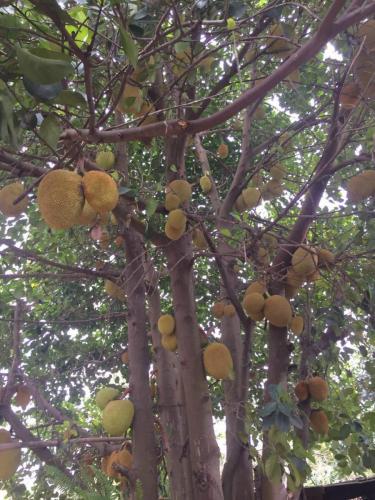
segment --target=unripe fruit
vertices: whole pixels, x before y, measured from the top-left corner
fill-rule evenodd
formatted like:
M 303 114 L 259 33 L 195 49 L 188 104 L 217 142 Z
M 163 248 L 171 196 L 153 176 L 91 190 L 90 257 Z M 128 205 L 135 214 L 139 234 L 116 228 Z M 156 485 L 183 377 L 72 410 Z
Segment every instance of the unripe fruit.
M 310 394 L 309 393 L 308 384 L 304 381 L 299 381 L 295 387 L 294 391 L 296 396 L 299 401 L 305 401 L 309 398 Z
M 310 424 L 313 430 L 319 434 L 325 435 L 328 434 L 329 428 L 329 422 L 327 416 L 323 410 L 314 410 L 311 412 L 310 419 Z
M 175 352 L 177 349 L 177 340 L 176 335 L 163 335 L 161 339 L 161 344 L 163 348 L 171 352 Z
M 20 182 L 14 182 L 3 187 L 0 191 L 0 211 L 7 217 L 17 217 L 24 212 L 25 212 L 28 204 L 28 200 L 27 196 L 23 198 L 20 202 L 14 205 L 14 201 L 24 192 L 24 185 Z
M 170 212 L 168 216 L 167 223 L 168 221 L 169 226 L 178 231 L 185 228 L 187 220 L 186 216 L 183 210 L 181 209 L 175 209 Z
M 107 212 L 109 212 L 115 208 L 118 202 L 119 196 L 117 185 L 110 175 L 104 172 L 94 171 L 89 171 L 84 176 L 82 181 L 85 198 L 94 210 L 101 214 Z
M 104 429 L 109 435 L 114 436 L 121 436 L 125 434 L 130 426 L 132 422 L 134 414 L 134 408 L 133 403 L 129 400 L 113 400 L 108 403 L 105 407 L 103 413 L 103 425 Z
M 348 182 L 346 187 L 348 200 L 350 202 L 356 203 L 362 201 L 371 196 L 375 195 L 375 170 L 366 170 L 348 180 Z
M 265 283 L 261 281 L 255 281 L 248 286 L 245 293 L 246 295 L 250 293 L 259 293 L 263 295 L 263 294 L 267 292 Z
M 232 377 L 233 367 L 233 362 L 231 354 L 228 348 L 223 344 L 223 343 L 215 342 L 210 344 L 204 349 L 203 356 L 203 362 L 206 373 L 211 376 L 217 379 L 228 379 Z
M 102 410 L 104 409 L 109 402 L 109 401 L 113 400 L 118 397 L 120 393 L 117 389 L 110 387 L 105 387 L 101 389 L 96 393 L 95 399 L 97 406 Z
M 248 187 L 242 191 L 242 197 L 246 206 L 246 207 L 250 209 L 255 207 L 259 204 L 261 196 L 260 190 L 258 188 L 254 187 Z
M 159 332 L 163 335 L 172 335 L 175 329 L 176 325 L 175 319 L 172 315 L 168 314 L 161 315 L 158 321 L 158 328 Z
M 228 304 L 224 306 L 224 316 L 229 317 L 233 317 L 236 313 L 235 307 L 232 304 Z
M 203 250 L 208 248 L 208 244 L 205 238 L 204 233 L 199 229 L 197 228 L 193 230 L 193 234 L 192 239 L 194 245 L 199 249 Z
M 224 312 L 225 304 L 222 302 L 217 302 L 212 306 L 211 311 L 214 317 L 219 319 L 223 317 L 224 316 Z
M 212 188 L 212 184 L 211 180 L 208 175 L 205 175 L 201 177 L 199 182 L 200 184 L 201 190 L 202 188 L 203 193 L 208 193 L 210 192 Z
M 112 151 L 99 151 L 96 156 L 95 161 L 96 164 L 101 168 L 105 170 L 111 169 L 114 165 L 115 161 L 115 157 Z
M 301 335 L 302 332 L 304 327 L 304 322 L 303 317 L 299 316 L 296 316 L 292 318 L 292 319 L 289 326 L 290 330 L 296 335 Z
M 318 262 L 319 266 L 327 268 L 331 267 L 334 264 L 335 260 L 335 255 L 329 250 L 320 248 L 317 252 L 318 254 Z
M 227 144 L 223 143 L 221 143 L 218 148 L 217 151 L 217 155 L 222 159 L 228 158 L 227 157 L 229 153 L 229 149 Z
M 277 327 L 286 327 L 291 320 L 292 316 L 292 311 L 290 305 L 288 301 L 285 297 L 278 295 L 274 295 L 265 300 L 264 312 L 266 319 L 273 325 Z
M 181 202 L 180 198 L 177 195 L 170 192 L 171 193 L 167 193 L 165 199 L 165 207 L 167 211 L 171 211 L 178 208 L 180 206 Z
M 259 315 L 263 310 L 265 304 L 265 300 L 262 293 L 253 292 L 251 293 L 247 293 L 244 298 L 242 304 L 245 311 L 249 316 L 254 315 Z
M 320 377 L 318 375 L 307 380 L 308 385 L 311 396 L 314 400 L 319 401 L 323 401 L 327 399 L 329 391 L 328 385 L 326 381 Z
M 177 179 L 169 183 L 168 187 L 167 185 L 166 193 L 172 193 L 176 195 L 177 195 L 180 200 L 181 203 L 184 203 L 190 200 L 192 192 L 191 187 L 191 185 L 185 180 L 181 179 Z
M 293 254 L 292 259 L 292 266 L 295 273 L 301 276 L 306 276 L 312 273 L 317 269 L 318 259 L 316 252 L 313 248 L 304 246 L 299 246 Z

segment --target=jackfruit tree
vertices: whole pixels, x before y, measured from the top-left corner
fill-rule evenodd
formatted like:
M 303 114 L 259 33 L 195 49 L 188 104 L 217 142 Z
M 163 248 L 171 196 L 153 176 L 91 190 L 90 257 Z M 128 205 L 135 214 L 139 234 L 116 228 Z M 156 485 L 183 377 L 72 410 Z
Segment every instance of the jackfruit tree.
M 375 336 L 375 168 L 375 5 L 373 1 L 210 1 L 8 0 L 0 5 L 0 431 L 0 487 L 12 498 L 111 498 L 192 500 L 297 499 L 308 484 L 372 475 L 375 470 L 374 344 Z

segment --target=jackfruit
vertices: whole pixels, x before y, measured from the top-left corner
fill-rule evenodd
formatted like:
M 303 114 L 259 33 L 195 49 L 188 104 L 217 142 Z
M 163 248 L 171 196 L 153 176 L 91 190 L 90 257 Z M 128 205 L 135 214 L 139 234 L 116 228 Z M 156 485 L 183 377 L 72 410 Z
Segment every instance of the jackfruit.
M 245 293 L 246 295 L 252 293 L 258 293 L 263 295 L 267 291 L 266 286 L 266 284 L 262 281 L 255 281 L 248 286 Z
M 185 180 L 181 179 L 177 179 L 179 180 L 174 180 L 168 184 L 166 191 L 168 195 L 169 191 L 170 192 L 176 195 L 177 195 L 180 200 L 181 203 L 184 203 L 190 200 L 192 192 L 192 189 L 190 183 Z
M 263 294 L 255 292 L 250 293 L 246 293 L 244 298 L 242 304 L 245 311 L 249 316 L 254 315 L 259 315 L 259 313 L 263 312 L 265 301 Z
M 117 389 L 110 387 L 104 387 L 97 392 L 95 397 L 95 401 L 98 407 L 102 410 L 104 409 L 109 402 L 109 401 L 113 400 L 118 397 L 120 393 Z
M 227 157 L 229 153 L 229 148 L 227 144 L 225 143 L 221 143 L 218 147 L 217 151 L 217 155 L 222 159 L 228 158 Z
M 183 210 L 178 208 L 169 212 L 167 220 L 167 222 L 169 226 L 176 230 L 186 229 L 185 228 L 187 220 L 186 216 Z
M 273 197 L 279 196 L 282 194 L 284 189 L 282 184 L 279 180 L 273 179 L 266 183 L 265 187 L 266 191 L 267 191 L 272 194 Z
M 318 254 L 318 263 L 320 267 L 330 268 L 334 263 L 335 261 L 335 256 L 330 250 L 319 248 L 317 252 Z
M 201 177 L 199 182 L 200 184 L 201 190 L 202 188 L 203 193 L 208 193 L 211 191 L 212 187 L 212 183 L 210 177 L 207 175 L 205 175 Z
M 374 19 L 370 19 L 360 25 L 358 31 L 359 36 L 364 37 L 364 45 L 366 49 L 370 52 L 375 50 L 375 21 Z
M 281 37 L 274 40 L 268 45 L 267 50 L 268 53 L 279 53 L 282 55 L 288 55 L 292 51 L 294 47 L 292 43 L 288 40 L 285 37 L 283 26 L 279 23 L 276 23 L 271 26 L 270 34 L 275 37 Z
M 278 295 L 274 295 L 266 299 L 264 309 L 264 314 L 267 320 L 273 325 L 279 327 L 286 327 L 290 322 L 292 318 L 292 312 L 291 307 L 288 301 L 285 297 Z
M 339 99 L 340 104 L 344 110 L 345 109 L 350 110 L 355 108 L 359 104 L 360 100 L 360 95 L 361 93 L 359 85 L 355 83 L 347 83 L 342 89 Z
M 224 316 L 229 317 L 233 317 L 236 313 L 235 307 L 232 304 L 228 304 L 224 306 Z
M 222 343 L 215 342 L 210 344 L 204 349 L 203 356 L 203 362 L 206 373 L 211 376 L 217 379 L 231 379 L 233 375 L 233 362 L 231 354 L 228 348 Z
M 175 330 L 176 324 L 175 319 L 172 315 L 168 314 L 161 315 L 158 321 L 158 329 L 162 336 L 163 335 L 172 335 Z
M 296 335 L 301 335 L 302 332 L 304 327 L 304 321 L 303 317 L 299 316 L 294 316 L 291 321 L 289 327 L 292 332 Z
M 143 102 L 143 98 L 142 91 L 139 87 L 132 85 L 126 84 L 122 95 L 117 108 L 119 112 L 132 114 L 139 113 Z
M 115 208 L 118 202 L 119 196 L 118 189 L 116 184 L 112 177 L 104 172 L 96 171 L 88 171 L 83 178 L 83 186 L 85 198 L 94 210 L 101 214 L 107 212 L 109 212 Z
M 111 169 L 114 165 L 115 161 L 115 157 L 112 151 L 98 151 L 96 155 L 95 162 L 99 167 L 105 170 L 107 170 Z
M 346 188 L 348 200 L 350 202 L 356 203 L 362 201 L 371 196 L 375 195 L 375 170 L 366 170 L 348 180 Z
M 223 317 L 224 315 L 224 309 L 225 305 L 222 301 L 214 303 L 211 309 L 211 311 L 214 317 L 219 319 Z
M 305 401 L 309 398 L 310 394 L 309 393 L 308 385 L 305 381 L 302 381 L 298 382 L 294 389 L 295 394 L 298 400 L 301 401 Z
M 122 363 L 127 364 L 129 363 L 129 354 L 128 350 L 125 350 L 121 355 L 121 359 Z
M 285 170 L 283 166 L 281 164 L 277 163 L 273 165 L 270 170 L 270 174 L 273 180 L 280 181 L 285 177 Z
M 314 282 L 320 279 L 321 278 L 320 271 L 317 269 L 312 273 L 306 276 L 306 281 L 309 282 Z
M 208 244 L 205 238 L 204 234 L 200 229 L 196 228 L 193 231 L 192 238 L 193 244 L 199 249 L 204 250 L 208 248 Z
M 27 210 L 28 200 L 27 196 L 14 206 L 13 202 L 24 192 L 24 185 L 20 182 L 15 182 L 7 185 L 3 187 L 0 191 L 0 211 L 4 216 L 9 217 L 17 217 Z
M 317 268 L 318 261 L 318 257 L 315 250 L 311 247 L 303 246 L 299 246 L 293 254 L 291 262 L 293 269 L 295 273 L 301 276 L 306 276 L 314 272 Z
M 17 388 L 16 394 L 14 400 L 14 405 L 19 406 L 23 409 L 25 409 L 29 403 L 32 395 L 30 390 L 28 386 L 26 385 L 19 385 Z
M 16 472 L 21 461 L 21 452 L 19 448 L 13 448 L 9 449 L 0 451 L 0 480 L 7 480 L 11 478 Z M 4 429 L 0 429 L 0 444 L 10 443 L 13 441 L 9 432 Z
M 264 310 L 261 311 L 257 313 L 253 313 L 247 315 L 254 321 L 259 321 L 263 320 L 265 316 L 264 315 Z
M 285 296 L 287 299 L 291 299 L 291 298 L 295 297 L 298 291 L 298 288 L 296 288 L 290 285 L 286 284 L 285 289 Z
M 299 274 L 295 272 L 294 268 L 289 268 L 287 271 L 286 281 L 288 285 L 292 287 L 297 288 L 301 287 L 304 281 L 304 277 Z
M 247 207 L 246 206 L 242 193 L 241 193 L 237 199 L 236 199 L 235 203 L 235 207 L 237 211 L 241 212 L 245 211 Z
M 131 453 L 125 449 L 116 450 L 111 453 L 108 458 L 106 465 L 106 472 L 108 476 L 112 478 L 120 479 L 124 476 L 119 472 L 117 472 L 113 466 L 116 464 L 124 467 L 127 469 L 131 469 L 133 461 Z
M 246 207 L 250 209 L 255 207 L 259 204 L 261 197 L 261 193 L 259 189 L 255 187 L 248 187 L 242 191 L 242 197 Z
M 176 335 L 172 334 L 174 335 L 163 335 L 161 339 L 161 344 L 163 348 L 171 352 L 175 352 L 177 349 L 177 339 Z
M 269 265 L 270 261 L 270 257 L 268 252 L 267 249 L 261 246 L 258 249 L 257 254 L 257 258 L 258 262 L 264 266 L 265 266 Z
M 327 399 L 329 391 L 328 385 L 326 381 L 320 377 L 318 376 L 314 376 L 316 377 L 312 377 L 307 380 L 308 385 L 310 394 L 313 399 L 317 401 L 323 401 Z
M 322 410 L 314 410 L 311 412 L 310 419 L 310 424 L 313 430 L 319 434 L 325 435 L 328 434 L 329 428 L 329 423 L 328 418 L 324 411 Z
M 134 414 L 134 406 L 131 401 L 126 399 L 127 400 L 113 400 L 108 403 L 105 407 L 102 414 L 103 420 L 102 419 L 104 429 L 109 435 L 114 436 L 121 436 L 125 434 L 130 426 L 132 422 Z
M 261 240 L 262 244 L 262 245 L 267 247 L 271 250 L 273 250 L 277 249 L 278 245 L 278 241 L 276 237 L 273 235 L 269 233 L 267 233 L 263 235 Z
M 123 302 L 127 301 L 126 300 L 126 296 L 125 293 L 122 289 L 122 288 L 112 281 L 107 279 L 105 281 L 105 290 L 110 297 L 114 298 Z
M 99 218 L 99 215 L 96 210 L 93 209 L 90 204 L 86 201 L 85 202 L 83 208 L 80 215 L 79 216 L 77 222 L 78 225 L 82 225 L 91 227 L 95 225 L 95 224 Z
M 171 193 L 167 193 L 165 199 L 165 207 L 167 211 L 171 211 L 178 208 L 180 206 L 181 202 L 180 198 L 177 195 L 170 192 Z
M 176 229 L 170 225 L 169 221 L 167 221 L 165 227 L 165 233 L 168 238 L 175 241 L 181 238 L 185 232 L 185 227 L 181 227 L 180 229 Z
M 39 208 L 43 218 L 48 226 L 53 229 L 67 229 L 78 223 L 84 204 L 84 197 L 82 187 L 82 177 L 73 172 L 59 169 L 49 172 L 41 181 L 38 188 L 37 199 Z

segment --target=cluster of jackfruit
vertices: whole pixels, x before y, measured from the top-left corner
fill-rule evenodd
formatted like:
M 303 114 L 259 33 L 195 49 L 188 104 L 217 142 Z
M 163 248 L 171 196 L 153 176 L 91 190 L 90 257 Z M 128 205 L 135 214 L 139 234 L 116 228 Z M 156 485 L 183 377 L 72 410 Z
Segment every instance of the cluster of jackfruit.
M 123 289 L 118 285 L 112 281 L 108 279 L 106 279 L 104 283 L 106 293 L 112 298 L 113 298 L 122 302 L 126 302 L 126 295 Z
M 226 303 L 223 301 L 219 301 L 215 303 L 214 303 L 211 309 L 212 314 L 215 318 L 220 319 L 224 317 L 230 317 L 228 318 L 235 316 L 236 312 L 235 307 L 230 303 Z
M 164 348 L 169 351 L 174 352 L 177 350 L 176 324 L 175 318 L 169 314 L 165 314 L 159 317 L 158 324 L 158 329 L 161 335 L 161 343 Z
M 362 201 L 370 197 L 375 196 L 375 170 L 364 170 L 359 174 L 349 179 L 346 186 L 348 201 L 353 203 L 357 203 Z
M 208 375 L 213 377 L 217 379 L 229 380 L 233 380 L 234 376 L 233 367 L 233 362 L 231 354 L 229 350 L 224 343 L 217 342 L 213 342 L 206 346 L 203 352 L 203 362 L 205 370 Z
M 7 480 L 11 478 L 16 472 L 20 464 L 21 460 L 21 452 L 20 448 L 9 448 L 11 449 L 1 450 L 0 453 L 0 480 Z M 0 444 L 5 444 L 9 443 L 16 442 L 11 436 L 10 432 L 5 429 L 1 428 L 0 431 Z
M 121 436 L 125 434 L 131 425 L 134 417 L 134 405 L 129 399 L 120 400 L 122 399 L 116 399 L 120 394 L 118 390 L 111 387 L 104 387 L 98 391 L 95 397 L 96 404 L 102 411 L 102 422 L 104 430 L 111 436 Z
M 165 208 L 169 212 L 166 224 L 165 225 L 165 233 L 168 238 L 172 240 L 179 240 L 185 231 L 187 220 L 185 212 L 179 207 L 190 200 L 192 192 L 190 183 L 183 179 L 180 179 L 170 182 L 166 189 Z
M 301 403 L 310 399 L 310 398 L 314 401 L 321 402 L 327 399 L 329 392 L 328 384 L 324 379 L 318 376 L 314 376 L 298 382 L 294 390 L 297 398 Z M 319 410 L 313 409 L 310 416 L 310 424 L 313 430 L 319 434 L 328 434 L 329 424 L 328 419 L 324 411 L 320 409 Z
M 53 170 L 46 175 L 39 184 L 37 198 L 39 208 L 43 218 L 49 227 L 53 229 L 67 229 L 77 224 L 88 223 L 93 224 L 95 213 L 95 218 L 107 214 L 117 206 L 119 195 L 117 186 L 112 177 L 104 172 L 96 171 L 89 171 L 82 177 L 76 173 L 65 170 Z
M 133 462 L 133 458 L 131 454 L 125 447 L 114 451 L 110 454 L 102 458 L 101 467 L 102 471 L 109 477 L 118 480 L 124 480 L 124 475 L 121 474 L 121 472 L 116 471 L 116 465 L 124 467 L 128 470 L 132 468 Z

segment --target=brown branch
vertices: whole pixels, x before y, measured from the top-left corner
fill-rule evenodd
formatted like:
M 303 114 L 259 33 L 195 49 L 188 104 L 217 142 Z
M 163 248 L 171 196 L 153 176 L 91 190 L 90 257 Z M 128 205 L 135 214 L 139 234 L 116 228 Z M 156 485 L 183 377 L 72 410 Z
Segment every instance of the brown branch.
M 12 364 L 9 371 L 7 380 L 7 384 L 1 398 L 1 404 L 8 404 L 13 394 L 14 390 L 15 379 L 16 379 L 21 361 L 21 338 L 22 316 L 23 305 L 21 301 L 17 301 L 14 313 L 13 327 L 12 334 L 13 339 L 12 344 L 13 357 Z
M 29 441 L 15 442 L 0 444 L 0 451 L 17 448 L 28 448 L 33 449 L 52 447 L 64 447 L 68 444 L 71 446 L 76 446 L 89 444 L 96 443 L 124 443 L 124 437 L 104 437 L 90 436 L 92 437 L 78 438 L 72 438 L 67 441 L 63 439 L 59 440 L 58 439 Z

